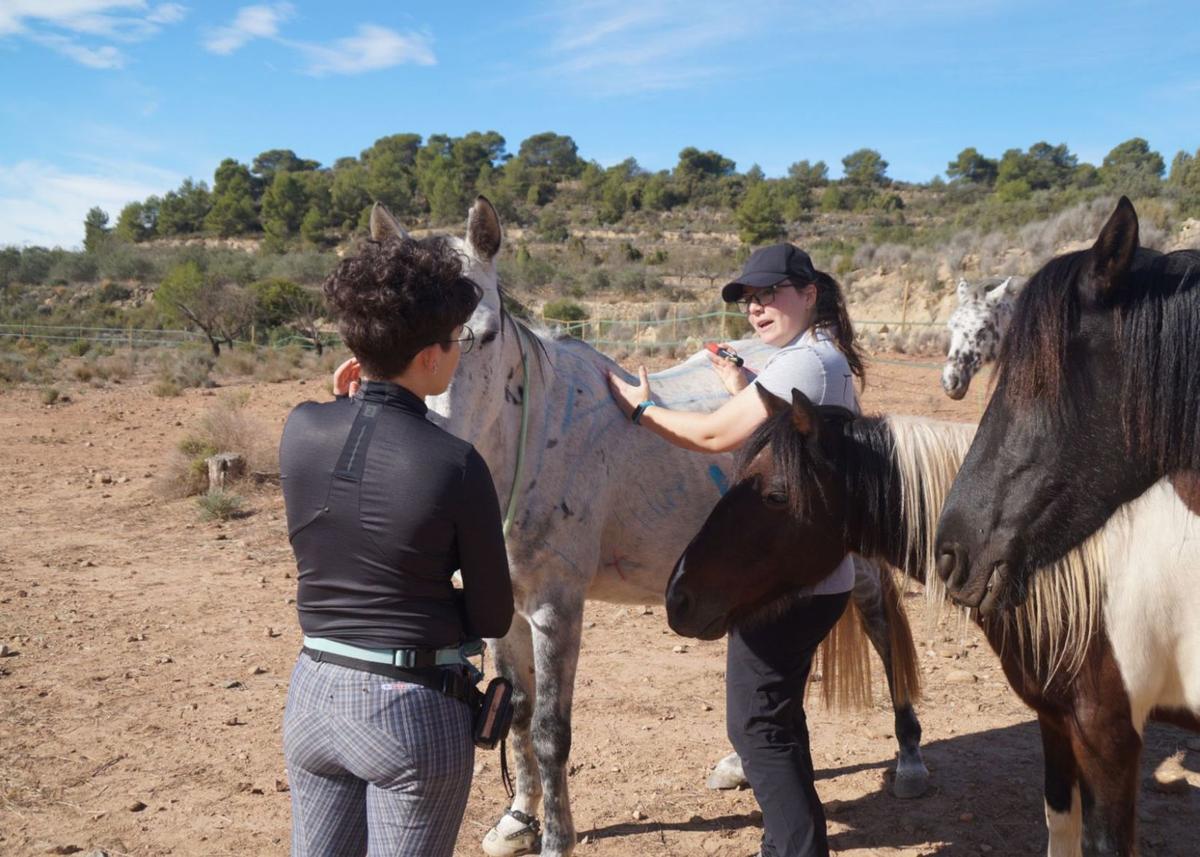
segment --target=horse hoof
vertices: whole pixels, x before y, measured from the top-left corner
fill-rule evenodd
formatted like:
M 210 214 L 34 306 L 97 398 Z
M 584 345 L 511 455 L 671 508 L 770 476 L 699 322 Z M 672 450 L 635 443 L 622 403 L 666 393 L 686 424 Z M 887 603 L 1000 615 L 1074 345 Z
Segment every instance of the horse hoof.
M 707 780 L 706 785 L 709 789 L 720 790 L 740 789 L 748 786 L 748 782 L 745 776 L 741 760 L 737 753 L 732 753 L 718 762 Z
M 911 799 L 918 798 L 927 793 L 930 787 L 930 779 L 928 770 L 922 765 L 918 768 L 914 768 L 902 770 L 898 769 L 891 790 L 895 797 L 901 799 Z
M 524 816 L 518 820 L 510 809 L 501 819 L 485 836 L 482 843 L 482 850 L 490 857 L 516 857 L 537 852 L 540 829 L 537 820 L 530 816 Z

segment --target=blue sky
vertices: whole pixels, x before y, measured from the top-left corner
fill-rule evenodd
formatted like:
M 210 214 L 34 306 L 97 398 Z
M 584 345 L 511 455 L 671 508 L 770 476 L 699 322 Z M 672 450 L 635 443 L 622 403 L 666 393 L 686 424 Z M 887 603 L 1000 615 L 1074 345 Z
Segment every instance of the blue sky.
M 287 148 L 326 164 L 361 151 L 383 134 L 498 130 L 514 153 L 523 138 L 546 129 L 574 136 L 582 156 L 609 165 L 632 155 L 648 169 L 670 168 L 685 145 L 717 149 L 744 169 L 757 162 L 770 175 L 780 175 L 796 159 L 825 160 L 837 176 L 842 156 L 865 145 L 881 151 L 894 178 L 925 182 L 967 145 L 993 156 L 1043 140 L 1068 144 L 1082 159 L 1098 163 L 1109 149 L 1132 136 L 1145 137 L 1165 158 L 1200 147 L 1200 18 L 1194 1 L 1052 2 L 1028 0 L 825 0 L 809 2 L 674 0 L 415 4 L 358 0 L 263 3 L 136 0 L 0 0 L 0 244 L 79 245 L 86 209 L 98 203 L 114 218 L 123 203 L 174 188 L 186 175 L 210 181 L 217 162 L 229 155 L 245 162 L 268 148 Z

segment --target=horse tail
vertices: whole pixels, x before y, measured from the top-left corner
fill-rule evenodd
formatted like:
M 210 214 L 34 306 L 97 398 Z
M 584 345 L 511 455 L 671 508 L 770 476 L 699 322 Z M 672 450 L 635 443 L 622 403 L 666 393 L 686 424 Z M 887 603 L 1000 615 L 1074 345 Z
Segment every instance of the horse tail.
M 822 698 L 827 708 L 850 709 L 865 709 L 871 706 L 870 642 L 863 628 L 863 622 L 857 605 L 852 597 L 842 615 L 818 648 L 818 660 L 822 674 L 821 688 Z
M 903 602 L 903 590 L 896 585 L 892 569 L 880 567 L 881 596 L 889 631 L 889 647 L 893 673 L 893 704 L 898 707 L 919 701 L 921 693 L 919 663 L 911 628 Z

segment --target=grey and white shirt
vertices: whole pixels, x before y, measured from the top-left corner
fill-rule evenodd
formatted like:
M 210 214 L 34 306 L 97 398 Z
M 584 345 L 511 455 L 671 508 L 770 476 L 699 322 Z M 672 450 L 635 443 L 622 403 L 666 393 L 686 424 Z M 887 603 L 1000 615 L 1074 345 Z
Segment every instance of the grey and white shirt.
M 754 381 L 776 396 L 791 402 L 793 389 L 800 389 L 814 404 L 842 406 L 856 413 L 860 411 L 851 370 L 845 357 L 827 331 L 810 328 L 770 357 Z M 801 590 L 803 594 L 828 595 L 850 591 L 854 584 L 854 569 L 851 557 L 847 555 L 836 569 L 819 583 Z

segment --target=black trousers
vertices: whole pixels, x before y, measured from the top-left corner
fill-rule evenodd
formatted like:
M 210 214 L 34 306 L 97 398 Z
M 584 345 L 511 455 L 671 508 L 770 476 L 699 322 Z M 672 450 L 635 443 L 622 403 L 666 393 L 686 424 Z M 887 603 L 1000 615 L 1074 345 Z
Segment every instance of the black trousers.
M 726 679 L 727 732 L 731 743 L 742 759 L 744 769 L 763 814 L 762 857 L 827 857 L 826 820 L 816 791 L 803 696 L 816 648 L 840 618 L 849 600 L 850 592 L 800 599 L 770 621 L 729 631 Z

